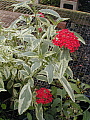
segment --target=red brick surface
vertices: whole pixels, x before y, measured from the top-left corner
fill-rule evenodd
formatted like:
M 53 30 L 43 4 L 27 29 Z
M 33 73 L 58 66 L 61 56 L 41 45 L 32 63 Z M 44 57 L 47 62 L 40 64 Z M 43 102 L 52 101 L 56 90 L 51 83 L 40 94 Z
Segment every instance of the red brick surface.
M 22 13 L 12 12 L 8 11 L 0 10 L 0 20 L 2 23 L 3 27 L 9 27 L 10 24 L 19 17 Z

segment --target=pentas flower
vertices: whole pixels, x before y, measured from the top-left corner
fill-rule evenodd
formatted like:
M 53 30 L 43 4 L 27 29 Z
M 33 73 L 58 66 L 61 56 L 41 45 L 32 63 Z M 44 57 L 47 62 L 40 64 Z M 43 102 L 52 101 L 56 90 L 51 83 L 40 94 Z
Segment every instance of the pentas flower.
M 43 17 L 44 18 L 45 17 L 43 13 L 38 13 L 41 15 L 38 17 Z
M 72 32 L 67 29 L 63 29 L 60 31 L 55 32 L 58 34 L 53 38 L 55 39 L 52 39 L 52 43 L 57 46 L 60 46 L 60 48 L 64 47 L 69 49 L 71 53 L 72 52 L 75 52 L 73 51 L 78 50 L 78 48 L 80 45 L 78 38 L 78 37 L 75 36 L 73 32 Z
M 42 28 L 38 28 L 38 30 L 41 34 L 42 30 L 43 32 Z
M 52 99 L 52 95 L 48 89 L 44 88 L 40 88 L 39 90 L 36 90 L 36 97 L 37 99 L 36 100 L 37 104 L 41 104 L 39 103 L 46 104 L 52 102 L 53 98 Z

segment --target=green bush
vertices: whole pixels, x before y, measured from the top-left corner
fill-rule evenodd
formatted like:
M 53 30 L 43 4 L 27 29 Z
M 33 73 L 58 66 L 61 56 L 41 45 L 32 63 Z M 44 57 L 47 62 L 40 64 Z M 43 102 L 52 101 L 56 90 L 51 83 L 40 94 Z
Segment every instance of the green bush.
M 60 7 L 60 0 L 40 0 L 40 4 L 46 5 L 57 6 L 55 7 Z

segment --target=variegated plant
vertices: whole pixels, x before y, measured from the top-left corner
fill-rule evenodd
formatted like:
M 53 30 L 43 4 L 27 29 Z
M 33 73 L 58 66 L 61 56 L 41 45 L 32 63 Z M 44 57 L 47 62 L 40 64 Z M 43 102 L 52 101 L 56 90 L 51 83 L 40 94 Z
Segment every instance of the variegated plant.
M 14 108 L 17 109 L 18 107 L 18 111 L 20 115 L 27 110 L 30 106 L 34 106 L 36 110 L 36 116 L 38 120 L 44 120 L 43 116 L 43 112 L 42 105 L 40 104 L 36 104 L 35 101 L 35 94 L 34 89 L 35 91 L 34 80 L 36 79 L 47 82 L 50 84 L 56 79 L 62 84 L 64 88 L 67 92 L 71 99 L 75 102 L 75 98 L 74 93 L 68 81 L 65 76 L 69 76 L 73 79 L 73 75 L 72 71 L 68 65 L 68 64 L 71 59 L 70 54 L 68 49 L 60 48 L 57 46 L 53 45 L 52 40 L 53 38 L 56 34 L 56 28 L 58 23 L 65 20 L 68 20 L 68 18 L 61 18 L 59 14 L 55 11 L 50 9 L 46 9 L 36 10 L 34 4 L 32 8 L 28 5 L 32 3 L 32 1 L 28 1 L 30 2 L 25 2 L 17 4 L 11 5 L 14 6 L 14 11 L 20 7 L 24 7 L 30 10 L 33 13 L 30 15 L 24 14 L 22 15 L 16 20 L 7 28 L 2 28 L 0 35 L 0 91 L 4 91 L 9 90 L 12 88 L 13 94 L 14 104 Z M 83 43 L 85 43 L 82 37 L 77 34 L 75 35 L 79 37 L 79 40 Z M 45 17 L 40 17 L 40 16 L 39 12 L 47 16 Z M 4 87 L 4 82 L 6 82 L 8 87 Z M 19 88 L 19 92 L 18 93 L 17 88 Z M 18 97 L 19 94 L 19 99 Z

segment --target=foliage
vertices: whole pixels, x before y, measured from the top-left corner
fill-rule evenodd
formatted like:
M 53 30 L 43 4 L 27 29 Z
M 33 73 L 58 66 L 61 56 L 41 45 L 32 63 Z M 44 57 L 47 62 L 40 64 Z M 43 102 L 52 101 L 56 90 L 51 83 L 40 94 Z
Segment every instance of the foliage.
M 7 28 L 1 28 L 0 39 L 0 92 L 7 91 L 12 95 L 12 96 L 11 100 L 14 104 L 12 109 L 16 110 L 18 109 L 19 116 L 20 115 L 27 111 L 27 119 L 32 120 L 32 116 L 27 110 L 31 111 L 34 110 L 36 115 L 37 116 L 33 119 L 42 120 L 47 120 L 51 118 L 52 120 L 56 119 L 56 116 L 58 120 L 65 119 L 65 120 L 71 119 L 76 120 L 78 115 L 82 115 L 83 111 L 78 104 L 78 102 L 83 101 L 90 103 L 89 99 L 82 94 L 82 89 L 81 91 L 80 86 L 77 81 L 73 80 L 73 74 L 72 71 L 68 65 L 68 64 L 71 59 L 69 49 L 62 47 L 56 46 L 52 43 L 52 39 L 55 37 L 57 29 L 57 24 L 62 21 L 69 19 L 67 18 L 61 18 L 59 14 L 56 12 L 50 9 L 46 9 L 36 10 L 35 6 L 31 7 L 28 5 L 32 3 L 32 1 L 24 2 L 18 4 L 14 4 L 11 6 L 14 6 L 14 11 L 16 10 L 20 7 L 25 7 L 29 9 L 32 13 L 31 15 L 27 15 L 27 14 L 21 16 L 16 20 Z M 47 83 L 50 91 L 51 89 L 51 92 L 53 96 L 53 101 L 54 102 L 43 105 L 44 104 L 37 104 L 36 101 L 36 90 L 42 87 L 40 85 L 43 81 L 46 85 Z M 75 34 L 79 41 L 80 41 L 85 44 L 85 43 L 82 37 L 75 33 Z M 1 106 L 3 110 L 7 107 L 3 103 Z M 42 81 L 39 85 L 35 84 L 37 80 Z M 84 117 L 88 114 L 88 109 L 85 113 Z M 86 85 L 82 86 L 86 89 Z
M 40 0 L 40 4 L 49 5 L 60 7 L 60 0 L 55 0 L 57 1 L 53 0 Z

